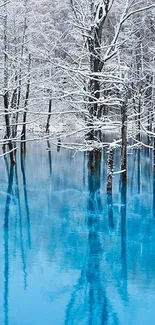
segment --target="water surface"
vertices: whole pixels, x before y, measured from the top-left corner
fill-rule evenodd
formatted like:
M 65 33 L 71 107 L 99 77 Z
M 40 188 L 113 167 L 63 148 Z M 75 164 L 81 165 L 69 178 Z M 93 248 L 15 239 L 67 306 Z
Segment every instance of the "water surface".
M 122 188 L 118 175 L 114 177 L 113 195 L 106 195 L 106 152 L 95 156 L 95 161 L 90 163 L 88 154 L 64 150 L 48 152 L 43 144 L 30 144 L 27 148 L 26 158 L 21 158 L 18 153 L 17 165 L 11 169 L 8 160 L 0 159 L 0 273 L 0 325 L 103 325 L 154 325 L 155 313 L 154 303 L 155 299 L 155 228 L 152 159 L 152 155 L 149 149 L 136 150 L 128 154 L 129 165 L 127 189 Z M 120 152 L 115 153 L 115 171 L 120 169 Z

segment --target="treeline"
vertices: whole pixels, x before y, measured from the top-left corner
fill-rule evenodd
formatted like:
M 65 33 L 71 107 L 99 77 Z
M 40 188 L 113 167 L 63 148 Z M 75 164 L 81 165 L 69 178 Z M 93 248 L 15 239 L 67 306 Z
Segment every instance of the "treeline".
M 11 152 L 11 160 L 14 164 L 14 149 L 16 149 L 15 141 L 26 142 L 26 132 L 28 127 L 35 124 L 40 124 L 43 131 L 42 136 L 46 137 L 45 133 L 50 133 L 51 115 L 56 119 L 66 115 L 83 119 L 83 126 L 80 130 L 87 134 L 87 140 L 95 140 L 94 147 L 101 147 L 101 136 L 106 126 L 110 131 L 112 127 L 121 128 L 122 150 L 122 170 L 126 170 L 127 136 L 134 139 L 136 143 L 141 144 L 141 134 L 145 132 L 148 136 L 151 145 L 151 140 L 154 135 L 154 74 L 155 70 L 154 57 L 154 38 L 155 6 L 153 0 L 142 1 L 130 0 L 115 1 L 111 0 L 66 0 L 62 3 L 58 0 L 44 0 L 36 1 L 32 0 L 12 1 L 3 0 L 0 7 L 1 31 L 0 46 L 1 64 L 0 75 L 1 97 L 1 129 L 5 131 L 4 139 L 0 140 L 4 150 Z M 59 128 L 56 133 L 61 137 Z M 86 141 L 86 149 L 90 144 Z M 9 151 L 5 146 L 9 145 Z

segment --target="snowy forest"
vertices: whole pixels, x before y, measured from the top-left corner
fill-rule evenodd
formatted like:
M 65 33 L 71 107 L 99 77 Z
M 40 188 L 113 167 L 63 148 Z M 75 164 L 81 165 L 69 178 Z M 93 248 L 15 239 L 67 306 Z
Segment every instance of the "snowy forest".
M 0 216 L 0 325 L 154 325 L 155 313 L 154 305 L 155 295 L 155 91 L 155 0 L 0 0 Z
M 4 0 L 0 6 L 1 31 L 0 38 L 0 48 L 1 64 L 0 68 L 1 110 L 0 116 L 1 142 L 4 153 L 9 152 L 12 163 L 15 163 L 15 152 L 17 148 L 17 140 L 23 148 L 27 140 L 35 138 L 50 139 L 52 144 L 57 142 L 68 149 L 72 147 L 78 150 L 85 150 L 100 149 L 107 145 L 104 140 L 104 132 L 114 132 L 114 138 L 109 148 L 110 155 L 117 146 L 122 146 L 122 171 L 126 169 L 126 153 L 129 139 L 133 146 L 141 146 L 145 134 L 148 146 L 153 146 L 154 131 L 155 64 L 154 55 L 155 47 L 154 43 L 155 33 L 155 5 L 153 0 L 142 1 L 132 0 L 65 0 L 61 2 L 57 0 L 23 0 L 10 1 Z

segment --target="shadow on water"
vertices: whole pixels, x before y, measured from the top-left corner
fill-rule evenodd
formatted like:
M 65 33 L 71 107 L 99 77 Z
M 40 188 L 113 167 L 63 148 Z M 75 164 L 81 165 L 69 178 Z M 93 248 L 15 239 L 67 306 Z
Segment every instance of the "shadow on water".
M 65 323 L 66 325 L 77 324 L 87 324 L 91 325 L 108 324 L 109 316 L 115 325 L 119 324 L 117 314 L 113 311 L 113 307 L 107 296 L 104 280 L 105 275 L 102 270 L 101 264 L 104 247 L 102 247 L 101 238 L 101 224 L 100 215 L 98 215 L 98 211 L 102 212 L 102 207 L 100 194 L 101 178 L 101 152 L 98 151 L 88 153 L 88 183 L 89 193 L 87 209 L 87 220 L 86 218 L 88 232 L 87 245 L 87 249 L 85 263 L 82 268 L 80 278 L 75 286 L 69 303 L 66 310 L 66 318 Z
M 9 261 L 9 219 L 10 205 L 12 197 L 13 178 L 14 176 L 14 167 L 13 164 L 10 168 L 9 175 L 7 192 L 5 208 L 4 230 L 4 324 L 7 325 L 8 325 L 9 321 L 8 323 L 9 317 L 8 319 L 9 305 Z

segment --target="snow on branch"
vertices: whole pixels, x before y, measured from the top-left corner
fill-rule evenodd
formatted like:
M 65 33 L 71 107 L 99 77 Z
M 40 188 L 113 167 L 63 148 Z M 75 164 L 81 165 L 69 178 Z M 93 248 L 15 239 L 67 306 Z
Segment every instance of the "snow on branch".
M 104 0 L 96 0 L 94 4 L 94 15 L 95 17 L 94 21 L 95 25 L 99 26 L 103 21 L 105 18 L 107 14 L 107 7 Z

